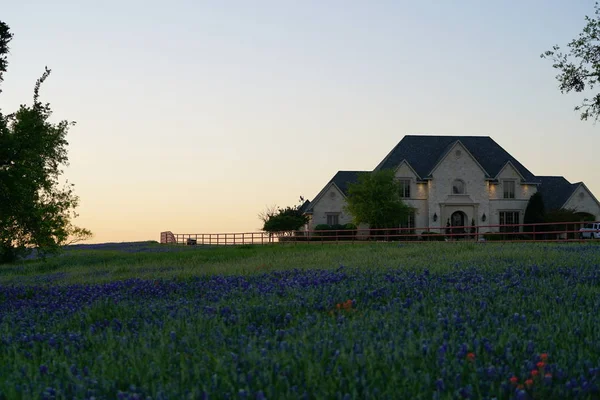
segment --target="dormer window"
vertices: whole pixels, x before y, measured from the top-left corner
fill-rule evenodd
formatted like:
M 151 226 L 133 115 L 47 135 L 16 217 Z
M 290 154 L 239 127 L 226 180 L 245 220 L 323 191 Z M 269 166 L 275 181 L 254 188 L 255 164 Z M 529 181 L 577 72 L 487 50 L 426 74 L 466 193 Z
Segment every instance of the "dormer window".
M 464 194 L 466 193 L 466 189 L 464 181 L 458 179 L 454 181 L 452 185 L 452 194 Z

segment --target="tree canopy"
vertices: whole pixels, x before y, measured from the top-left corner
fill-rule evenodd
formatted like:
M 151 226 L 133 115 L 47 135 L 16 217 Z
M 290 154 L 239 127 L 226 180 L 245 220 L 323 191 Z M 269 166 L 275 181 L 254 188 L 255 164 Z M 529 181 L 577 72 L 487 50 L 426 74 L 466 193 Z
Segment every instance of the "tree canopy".
M 412 209 L 403 202 L 400 197 L 401 189 L 400 183 L 396 178 L 393 170 L 387 169 L 365 173 L 361 173 L 358 177 L 358 182 L 349 184 L 346 211 L 351 214 L 356 225 L 363 223 L 369 224 L 370 228 L 398 228 L 401 224 L 405 222 Z
M 260 213 L 259 217 L 264 223 L 262 230 L 272 233 L 276 233 L 289 234 L 300 229 L 303 226 L 308 223 L 309 217 L 301 212 L 301 207 L 304 202 L 304 198 L 300 196 L 300 201 L 298 205 L 294 206 L 289 206 L 284 208 L 274 207 L 267 208 L 265 212 Z
M 90 237 L 91 231 L 72 225 L 71 220 L 77 216 L 74 210 L 80 201 L 73 191 L 73 185 L 68 183 L 60 185 L 59 178 L 63 172 L 62 168 L 68 165 L 66 134 L 73 123 L 66 121 L 55 123 L 49 122 L 52 112 L 49 104 L 41 102 L 39 96 L 40 87 L 51 73 L 47 67 L 34 86 L 32 106 L 22 105 L 16 112 L 4 115 L 0 109 L 0 263 L 13 261 L 33 248 L 37 248 L 40 254 L 56 251 L 70 240 L 74 241 Z M 7 68 L 8 45 L 12 37 L 7 24 L 0 22 L 0 83 Z
M 545 51 L 540 57 L 551 59 L 554 67 L 560 73 L 556 76 L 561 93 L 578 92 L 590 93 L 574 109 L 579 112 L 582 120 L 587 120 L 591 118 L 597 121 L 600 116 L 600 93 L 591 93 L 600 82 L 600 18 L 600 5 L 595 3 L 595 17 L 585 16 L 586 24 L 581 33 L 567 44 L 568 50 L 564 53 L 558 45 L 553 46 L 552 50 Z

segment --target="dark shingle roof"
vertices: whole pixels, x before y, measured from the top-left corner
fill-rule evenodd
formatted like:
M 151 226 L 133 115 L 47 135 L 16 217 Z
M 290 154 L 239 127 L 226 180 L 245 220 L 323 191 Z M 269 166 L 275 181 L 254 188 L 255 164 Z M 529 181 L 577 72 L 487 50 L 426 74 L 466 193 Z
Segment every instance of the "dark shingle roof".
M 534 181 L 534 175 L 518 161 L 507 152 L 489 136 L 440 136 L 406 135 L 375 169 L 395 168 L 405 159 L 421 178 L 426 178 L 434 167 L 442 158 L 456 141 L 460 141 L 493 179 L 509 160 L 528 183 Z
M 307 211 L 309 206 L 310 206 L 310 202 L 309 200 L 305 200 L 303 204 L 300 206 L 298 210 L 303 213 Z
M 359 174 L 364 173 L 368 173 L 368 171 L 338 171 L 330 181 L 328 184 L 332 182 L 336 184 L 343 193 L 347 196 L 348 192 L 349 184 L 358 182 L 358 178 Z
M 559 209 L 563 206 L 579 185 L 581 183 L 571 183 L 562 176 L 537 176 L 536 179 L 540 184 L 537 189 L 541 193 L 546 211 Z

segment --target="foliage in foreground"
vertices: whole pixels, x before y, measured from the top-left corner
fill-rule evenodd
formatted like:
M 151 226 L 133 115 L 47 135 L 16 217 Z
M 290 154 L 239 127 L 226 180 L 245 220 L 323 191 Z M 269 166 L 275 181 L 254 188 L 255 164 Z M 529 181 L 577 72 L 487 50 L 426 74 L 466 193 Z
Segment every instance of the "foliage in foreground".
M 12 262 L 24 254 L 32 247 L 36 247 L 40 253 L 55 252 L 72 237 L 76 240 L 91 237 L 91 231 L 71 225 L 71 219 L 76 217 L 74 210 L 78 204 L 78 197 L 74 195 L 71 184 L 59 188 L 59 177 L 62 173 L 62 168 L 68 164 L 66 135 L 72 123 L 64 121 L 54 124 L 49 121 L 52 112 L 49 103 L 43 104 L 39 99 L 39 88 L 51 73 L 47 67 L 35 86 L 32 106 L 22 105 L 16 113 L 7 115 L 0 114 L 0 263 Z M 7 25 L 0 20 L 0 83 L 7 66 L 6 56 L 12 35 Z
M 217 398 L 397 398 L 400 392 L 403 398 L 531 398 L 548 399 L 597 397 L 600 368 L 600 334 L 592 311 L 600 308 L 600 259 L 597 245 L 484 245 L 423 244 L 408 246 L 309 246 L 293 252 L 330 254 L 326 269 L 281 269 L 263 273 L 264 265 L 255 265 L 253 273 L 205 276 L 182 280 L 133 279 L 96 284 L 25 286 L 0 286 L 0 398 Z M 378 269 L 337 264 L 344 248 L 366 259 L 380 250 L 389 258 Z M 402 267 L 402 255 L 421 254 L 411 268 Z M 285 248 L 270 262 L 285 261 Z M 468 253 L 479 254 L 479 260 L 462 256 Z M 264 250 L 250 250 L 252 260 Z M 427 267 L 436 255 L 435 269 Z
M 585 16 L 586 24 L 579 36 L 568 43 L 568 52 L 563 52 L 557 44 L 552 49 L 545 52 L 540 57 L 552 59 L 553 67 L 560 72 L 556 77 L 561 93 L 593 91 L 600 82 L 600 49 L 598 45 L 598 40 L 600 36 L 600 5 L 595 3 L 595 17 Z M 579 111 L 581 120 L 593 119 L 597 121 L 600 116 L 600 94 L 596 93 L 591 98 L 585 97 L 581 104 L 575 107 L 575 111 Z

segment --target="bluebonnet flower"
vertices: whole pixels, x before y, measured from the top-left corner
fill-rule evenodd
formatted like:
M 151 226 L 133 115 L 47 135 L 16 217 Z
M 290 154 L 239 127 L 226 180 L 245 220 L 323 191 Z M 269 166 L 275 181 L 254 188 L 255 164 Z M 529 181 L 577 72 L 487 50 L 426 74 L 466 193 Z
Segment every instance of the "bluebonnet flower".
M 440 378 L 436 380 L 436 390 L 439 391 L 443 391 L 445 390 L 445 386 L 443 381 L 444 380 Z

